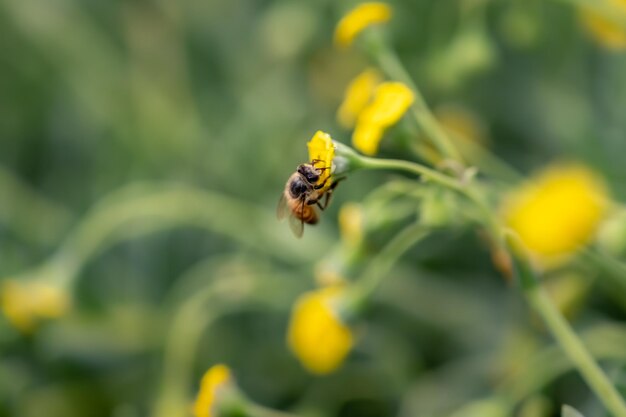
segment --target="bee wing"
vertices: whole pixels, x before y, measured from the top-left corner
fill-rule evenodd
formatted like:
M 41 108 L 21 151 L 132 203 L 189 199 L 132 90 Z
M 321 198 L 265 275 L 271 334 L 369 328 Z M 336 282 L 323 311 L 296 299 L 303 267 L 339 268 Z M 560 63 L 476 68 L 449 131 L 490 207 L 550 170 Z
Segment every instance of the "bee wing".
M 279 200 L 277 207 L 277 218 L 281 220 L 288 216 L 289 224 L 290 228 L 294 235 L 299 238 L 303 235 L 304 228 L 304 224 L 303 220 L 296 217 L 290 208 L 283 193 Z M 304 200 L 302 200 L 302 205 L 304 205 Z
M 290 228 L 295 236 L 299 238 L 303 235 L 304 227 L 304 222 L 303 220 L 298 218 L 290 212 L 289 219 L 289 224 Z M 304 204 L 304 199 L 302 202 L 303 206 Z
M 289 213 L 290 215 L 290 210 L 286 199 L 284 193 L 280 196 L 277 207 L 276 211 L 277 217 L 280 220 L 284 219 Z

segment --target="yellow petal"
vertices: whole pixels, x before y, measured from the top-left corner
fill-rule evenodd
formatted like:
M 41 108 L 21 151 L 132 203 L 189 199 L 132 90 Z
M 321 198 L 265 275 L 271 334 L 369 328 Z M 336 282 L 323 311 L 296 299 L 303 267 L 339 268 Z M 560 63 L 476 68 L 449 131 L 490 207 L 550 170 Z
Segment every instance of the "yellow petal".
M 588 8 L 580 8 L 579 16 L 584 27 L 591 37 L 599 44 L 609 49 L 617 51 L 626 50 L 626 29 L 619 24 Z M 622 19 L 626 19 L 626 0 L 612 0 L 613 5 L 615 10 L 618 11 Z
M 340 208 L 339 215 L 339 226 L 342 239 L 344 243 L 351 247 L 355 247 L 359 245 L 363 239 L 364 214 L 361 205 L 354 203 L 346 203 Z
M 200 384 L 200 388 L 195 404 L 194 402 L 193 412 L 195 417 L 213 417 L 215 414 L 212 409 L 213 409 L 216 401 L 217 391 L 231 380 L 231 373 L 229 368 L 221 363 L 210 368 L 204 375 Z
M 62 316 L 69 310 L 70 302 L 68 293 L 62 288 L 58 286 L 35 280 L 27 281 L 7 280 L 2 283 L 2 287 L 0 295 L 0 305 L 7 319 L 17 328 L 24 332 L 29 332 L 33 331 L 40 320 L 57 318 Z
M 355 129 L 352 136 L 352 142 L 355 148 L 366 155 L 375 155 L 378 151 L 379 145 L 385 130 L 377 125 L 360 122 Z
M 535 176 L 531 182 L 512 192 L 505 200 L 502 211 L 505 224 L 516 232 L 527 249 L 533 253 L 541 260 L 548 262 L 557 258 L 569 255 L 578 248 L 588 243 L 593 237 L 601 221 L 606 215 L 609 198 L 603 181 L 598 175 L 583 165 L 570 164 L 568 165 L 554 165 Z
M 305 368 L 315 374 L 327 374 L 332 372 L 340 366 L 352 348 L 354 342 L 352 333 L 349 327 L 341 321 L 334 305 L 340 301 L 343 290 L 341 287 L 329 287 L 307 293 L 301 296 L 294 305 L 288 331 L 287 339 L 289 347 Z
M 357 118 L 361 112 L 367 105 L 373 95 L 376 88 L 380 83 L 381 77 L 379 73 L 374 69 L 368 69 L 357 76 L 348 86 L 345 93 L 343 101 L 338 110 L 337 117 L 339 124 L 347 129 L 353 127 Z
M 341 47 L 347 47 L 351 45 L 356 37 L 366 28 L 372 25 L 386 22 L 390 20 L 392 13 L 391 7 L 384 3 L 378 2 L 371 2 L 358 5 L 344 16 L 337 25 L 335 32 L 334 39 L 336 44 Z
M 398 82 L 383 82 L 376 90 L 375 96 L 370 104 L 363 110 L 359 116 L 352 138 L 353 145 L 361 152 L 367 155 L 373 155 L 377 153 L 380 141 L 386 129 L 400 120 L 414 101 L 414 93 L 405 84 Z
M 313 137 L 308 143 L 309 159 L 312 163 L 315 162 L 315 167 L 323 171 L 318 182 L 320 184 L 324 182 L 332 173 L 332 166 L 335 153 L 335 148 L 331 136 L 327 133 L 318 130 Z
M 415 98 L 412 90 L 402 83 L 398 82 L 383 82 L 377 89 L 373 101 L 362 112 L 359 118 L 359 123 L 363 122 L 371 124 L 375 124 L 383 128 L 387 128 L 399 121 L 413 103 Z

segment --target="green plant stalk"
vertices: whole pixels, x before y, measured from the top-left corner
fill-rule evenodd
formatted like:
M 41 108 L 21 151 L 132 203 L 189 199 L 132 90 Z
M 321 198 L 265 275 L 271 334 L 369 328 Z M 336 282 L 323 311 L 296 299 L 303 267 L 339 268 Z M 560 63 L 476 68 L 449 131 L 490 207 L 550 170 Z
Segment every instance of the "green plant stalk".
M 373 28 L 363 34 L 366 50 L 383 71 L 392 79 L 402 82 L 412 89 L 415 95 L 415 100 L 412 107 L 411 114 L 417 122 L 420 128 L 424 130 L 440 153 L 446 158 L 461 162 L 462 158 L 460 154 L 430 110 L 425 101 L 421 93 L 395 53 L 386 43 L 381 32 Z
M 604 405 L 606 409 L 616 417 L 626 417 L 626 403 L 610 380 L 597 363 L 577 335 L 538 282 L 537 278 L 525 255 L 513 257 L 517 275 L 525 296 L 533 309 L 542 317 L 548 329 L 580 373 L 588 385 L 596 394 Z M 510 247 L 517 246 L 508 241 Z
M 428 235 L 429 231 L 424 225 L 416 223 L 404 229 L 389 242 L 374 258 L 370 263 L 365 273 L 359 281 L 355 285 L 349 298 L 348 314 L 360 311 L 364 308 L 367 302 L 380 283 L 387 275 L 393 266 L 405 252 L 418 242 Z
M 536 285 L 525 291 L 526 297 L 537 313 L 541 315 L 552 334 L 570 359 L 575 365 L 587 383 L 600 399 L 606 408 L 616 417 L 626 417 L 626 404 L 620 394 L 577 336 L 569 324 L 554 305 L 550 298 L 540 286 Z
M 472 202 L 480 212 L 482 217 L 481 221 L 495 240 L 499 235 L 500 226 L 496 218 L 489 207 L 480 197 L 476 192 L 471 184 L 465 184 L 458 180 L 427 167 L 417 163 L 403 160 L 382 159 L 367 157 L 355 153 L 351 157 L 355 168 L 370 169 L 385 169 L 403 171 L 415 174 L 451 190 L 458 192 Z M 344 144 L 341 148 L 345 148 Z

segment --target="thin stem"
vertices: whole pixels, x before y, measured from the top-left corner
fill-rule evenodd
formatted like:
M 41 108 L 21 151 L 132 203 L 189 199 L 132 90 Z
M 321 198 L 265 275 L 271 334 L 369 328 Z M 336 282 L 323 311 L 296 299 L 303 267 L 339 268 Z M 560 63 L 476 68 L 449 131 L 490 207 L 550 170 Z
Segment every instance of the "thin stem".
M 386 44 L 381 32 L 374 30 L 370 30 L 365 34 L 366 49 L 384 72 L 391 78 L 401 82 L 405 84 L 412 89 L 415 95 L 415 99 L 411 113 L 417 122 L 421 129 L 423 129 L 430 138 L 440 153 L 447 158 L 458 161 L 462 161 L 461 155 L 432 113 L 425 101 L 420 91 L 417 87 L 394 51 Z
M 576 366 L 583 378 L 609 411 L 616 417 L 626 417 L 626 404 L 607 376 L 596 362 L 568 323 L 539 284 L 525 289 L 525 294 L 531 305 L 543 318 L 547 326 L 568 357 Z
M 403 254 L 415 244 L 428 235 L 428 229 L 422 224 L 416 223 L 404 229 L 389 242 L 374 258 L 370 263 L 365 273 L 357 284 L 355 284 L 353 302 L 352 306 L 358 310 L 363 307 L 364 302 L 375 290 L 383 279 Z
M 444 187 L 457 192 L 469 199 L 479 210 L 483 219 L 481 220 L 495 239 L 499 236 L 500 225 L 489 207 L 471 186 L 437 171 L 417 163 L 401 160 L 384 159 L 372 158 L 359 155 L 354 160 L 360 168 L 369 169 L 387 169 L 405 171 L 419 175 Z
M 421 176 L 428 180 L 432 181 L 452 190 L 462 193 L 466 192 L 464 186 L 457 180 L 453 178 L 418 163 L 401 160 L 388 159 L 370 158 L 372 157 L 359 156 L 358 162 L 360 167 L 366 169 L 385 169 L 405 171 Z

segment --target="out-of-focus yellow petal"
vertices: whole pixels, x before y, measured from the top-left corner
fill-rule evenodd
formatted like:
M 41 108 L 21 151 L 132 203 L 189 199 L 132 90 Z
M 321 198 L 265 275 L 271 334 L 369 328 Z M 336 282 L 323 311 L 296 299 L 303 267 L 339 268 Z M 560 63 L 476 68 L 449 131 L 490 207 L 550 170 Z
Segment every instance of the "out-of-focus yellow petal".
M 345 244 L 351 247 L 355 247 L 359 245 L 363 239 L 364 229 L 364 215 L 362 207 L 358 204 L 354 203 L 346 203 L 340 208 L 339 215 L 339 227 L 342 239 Z
M 52 319 L 62 317 L 69 309 L 70 303 L 70 299 L 66 290 L 58 286 L 39 281 L 26 281 L 8 280 L 3 282 L 0 294 L 0 305 L 6 317 L 15 327 L 24 332 L 30 332 L 34 330 L 40 320 L 45 319 Z
M 372 25 L 386 22 L 390 20 L 392 15 L 392 10 L 387 4 L 379 2 L 368 2 L 357 6 L 346 14 L 338 23 L 335 32 L 334 39 L 336 44 L 341 47 L 347 47 L 351 45 L 356 37 L 366 28 Z
M 380 141 L 386 129 L 399 121 L 410 107 L 414 100 L 414 93 L 405 84 L 398 82 L 383 82 L 377 89 L 374 97 L 372 101 L 360 114 L 352 137 L 352 141 L 355 148 L 367 155 L 373 155 L 377 153 Z
M 571 254 L 575 250 L 589 242 L 593 237 L 601 221 L 605 217 L 609 198 L 603 181 L 598 175 L 585 166 L 573 164 L 551 166 L 536 176 L 527 184 L 512 192 L 505 200 L 502 211 L 505 224 L 516 232 L 527 249 L 544 261 L 548 261 Z
M 221 363 L 210 368 L 204 375 L 201 381 L 198 395 L 193 407 L 193 412 L 195 417 L 213 417 L 216 415 L 213 410 L 219 390 L 229 382 L 231 378 L 231 373 L 229 368 Z
M 349 327 L 342 321 L 337 312 L 337 304 L 340 303 L 343 291 L 342 287 L 328 287 L 310 292 L 301 296 L 294 305 L 288 331 L 287 340 L 289 347 L 305 368 L 315 374 L 327 374 L 332 372 L 340 366 L 352 348 L 354 343 L 353 335 Z
M 587 31 L 597 43 L 609 49 L 619 51 L 626 50 L 626 29 L 622 26 L 612 21 L 592 10 L 584 7 L 580 9 L 580 18 L 583 25 Z M 612 0 L 615 10 L 619 11 L 622 19 L 626 19 L 626 0 Z
M 368 69 L 357 76 L 348 86 L 345 93 L 343 101 L 338 110 L 337 115 L 338 122 L 346 129 L 353 127 L 359 115 L 369 102 L 376 88 L 381 83 L 381 77 L 378 71 L 374 69 Z
M 384 133 L 384 129 L 377 125 L 364 123 L 358 123 L 354 131 L 352 137 L 352 142 L 355 148 L 365 155 L 375 155 L 378 151 L 380 142 L 382 139 Z
M 363 110 L 359 118 L 359 123 L 363 122 L 377 125 L 386 128 L 398 122 L 403 116 L 412 104 L 415 98 L 413 91 L 401 82 L 383 82 L 376 90 L 373 101 Z

